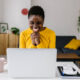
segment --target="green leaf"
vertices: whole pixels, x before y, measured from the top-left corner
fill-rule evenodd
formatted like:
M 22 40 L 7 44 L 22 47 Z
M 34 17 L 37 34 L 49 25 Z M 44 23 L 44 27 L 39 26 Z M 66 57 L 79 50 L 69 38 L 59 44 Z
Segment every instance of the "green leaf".
M 21 30 L 17 29 L 19 28 L 13 27 L 11 28 L 11 32 L 15 34 L 15 35 L 19 35 L 19 31 Z

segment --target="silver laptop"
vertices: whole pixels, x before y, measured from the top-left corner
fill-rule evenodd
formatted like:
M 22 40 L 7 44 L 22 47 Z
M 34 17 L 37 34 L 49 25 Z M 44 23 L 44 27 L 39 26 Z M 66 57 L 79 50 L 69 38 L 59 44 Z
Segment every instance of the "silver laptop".
M 22 48 L 24 49 L 16 48 L 8 48 L 7 51 L 8 68 L 8 73 L 10 77 L 17 78 L 53 78 L 55 77 L 56 67 L 56 56 L 57 50 L 55 49 L 26 49 Z

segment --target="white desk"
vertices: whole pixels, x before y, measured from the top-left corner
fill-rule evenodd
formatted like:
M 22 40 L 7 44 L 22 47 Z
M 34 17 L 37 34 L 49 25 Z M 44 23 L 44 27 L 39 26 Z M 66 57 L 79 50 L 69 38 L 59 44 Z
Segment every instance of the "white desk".
M 7 68 L 7 64 L 6 66 L 5 64 L 4 71 L 3 73 L 0 73 L 0 80 L 80 80 L 80 79 L 63 79 L 61 78 L 59 73 L 57 69 L 57 74 L 55 79 L 17 79 L 9 78 L 8 75 Z M 79 72 L 80 74 L 80 71 L 73 62 L 57 62 L 57 66 L 59 66 L 69 64 L 74 66 Z

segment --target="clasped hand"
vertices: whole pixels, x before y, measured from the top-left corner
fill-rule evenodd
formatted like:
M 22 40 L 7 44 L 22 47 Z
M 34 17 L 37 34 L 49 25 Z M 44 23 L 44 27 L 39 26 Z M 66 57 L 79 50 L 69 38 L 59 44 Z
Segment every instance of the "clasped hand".
M 32 44 L 34 45 L 38 45 L 40 42 L 40 36 L 39 32 L 35 32 L 37 33 L 33 32 L 31 35 Z

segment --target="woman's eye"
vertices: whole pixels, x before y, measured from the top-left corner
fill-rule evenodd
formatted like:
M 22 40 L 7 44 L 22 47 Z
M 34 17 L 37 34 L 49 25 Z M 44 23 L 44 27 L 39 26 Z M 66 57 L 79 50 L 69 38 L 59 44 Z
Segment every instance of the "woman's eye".
M 31 22 L 31 24 L 34 24 L 34 22 Z
M 37 22 L 38 25 L 42 23 L 41 22 Z

